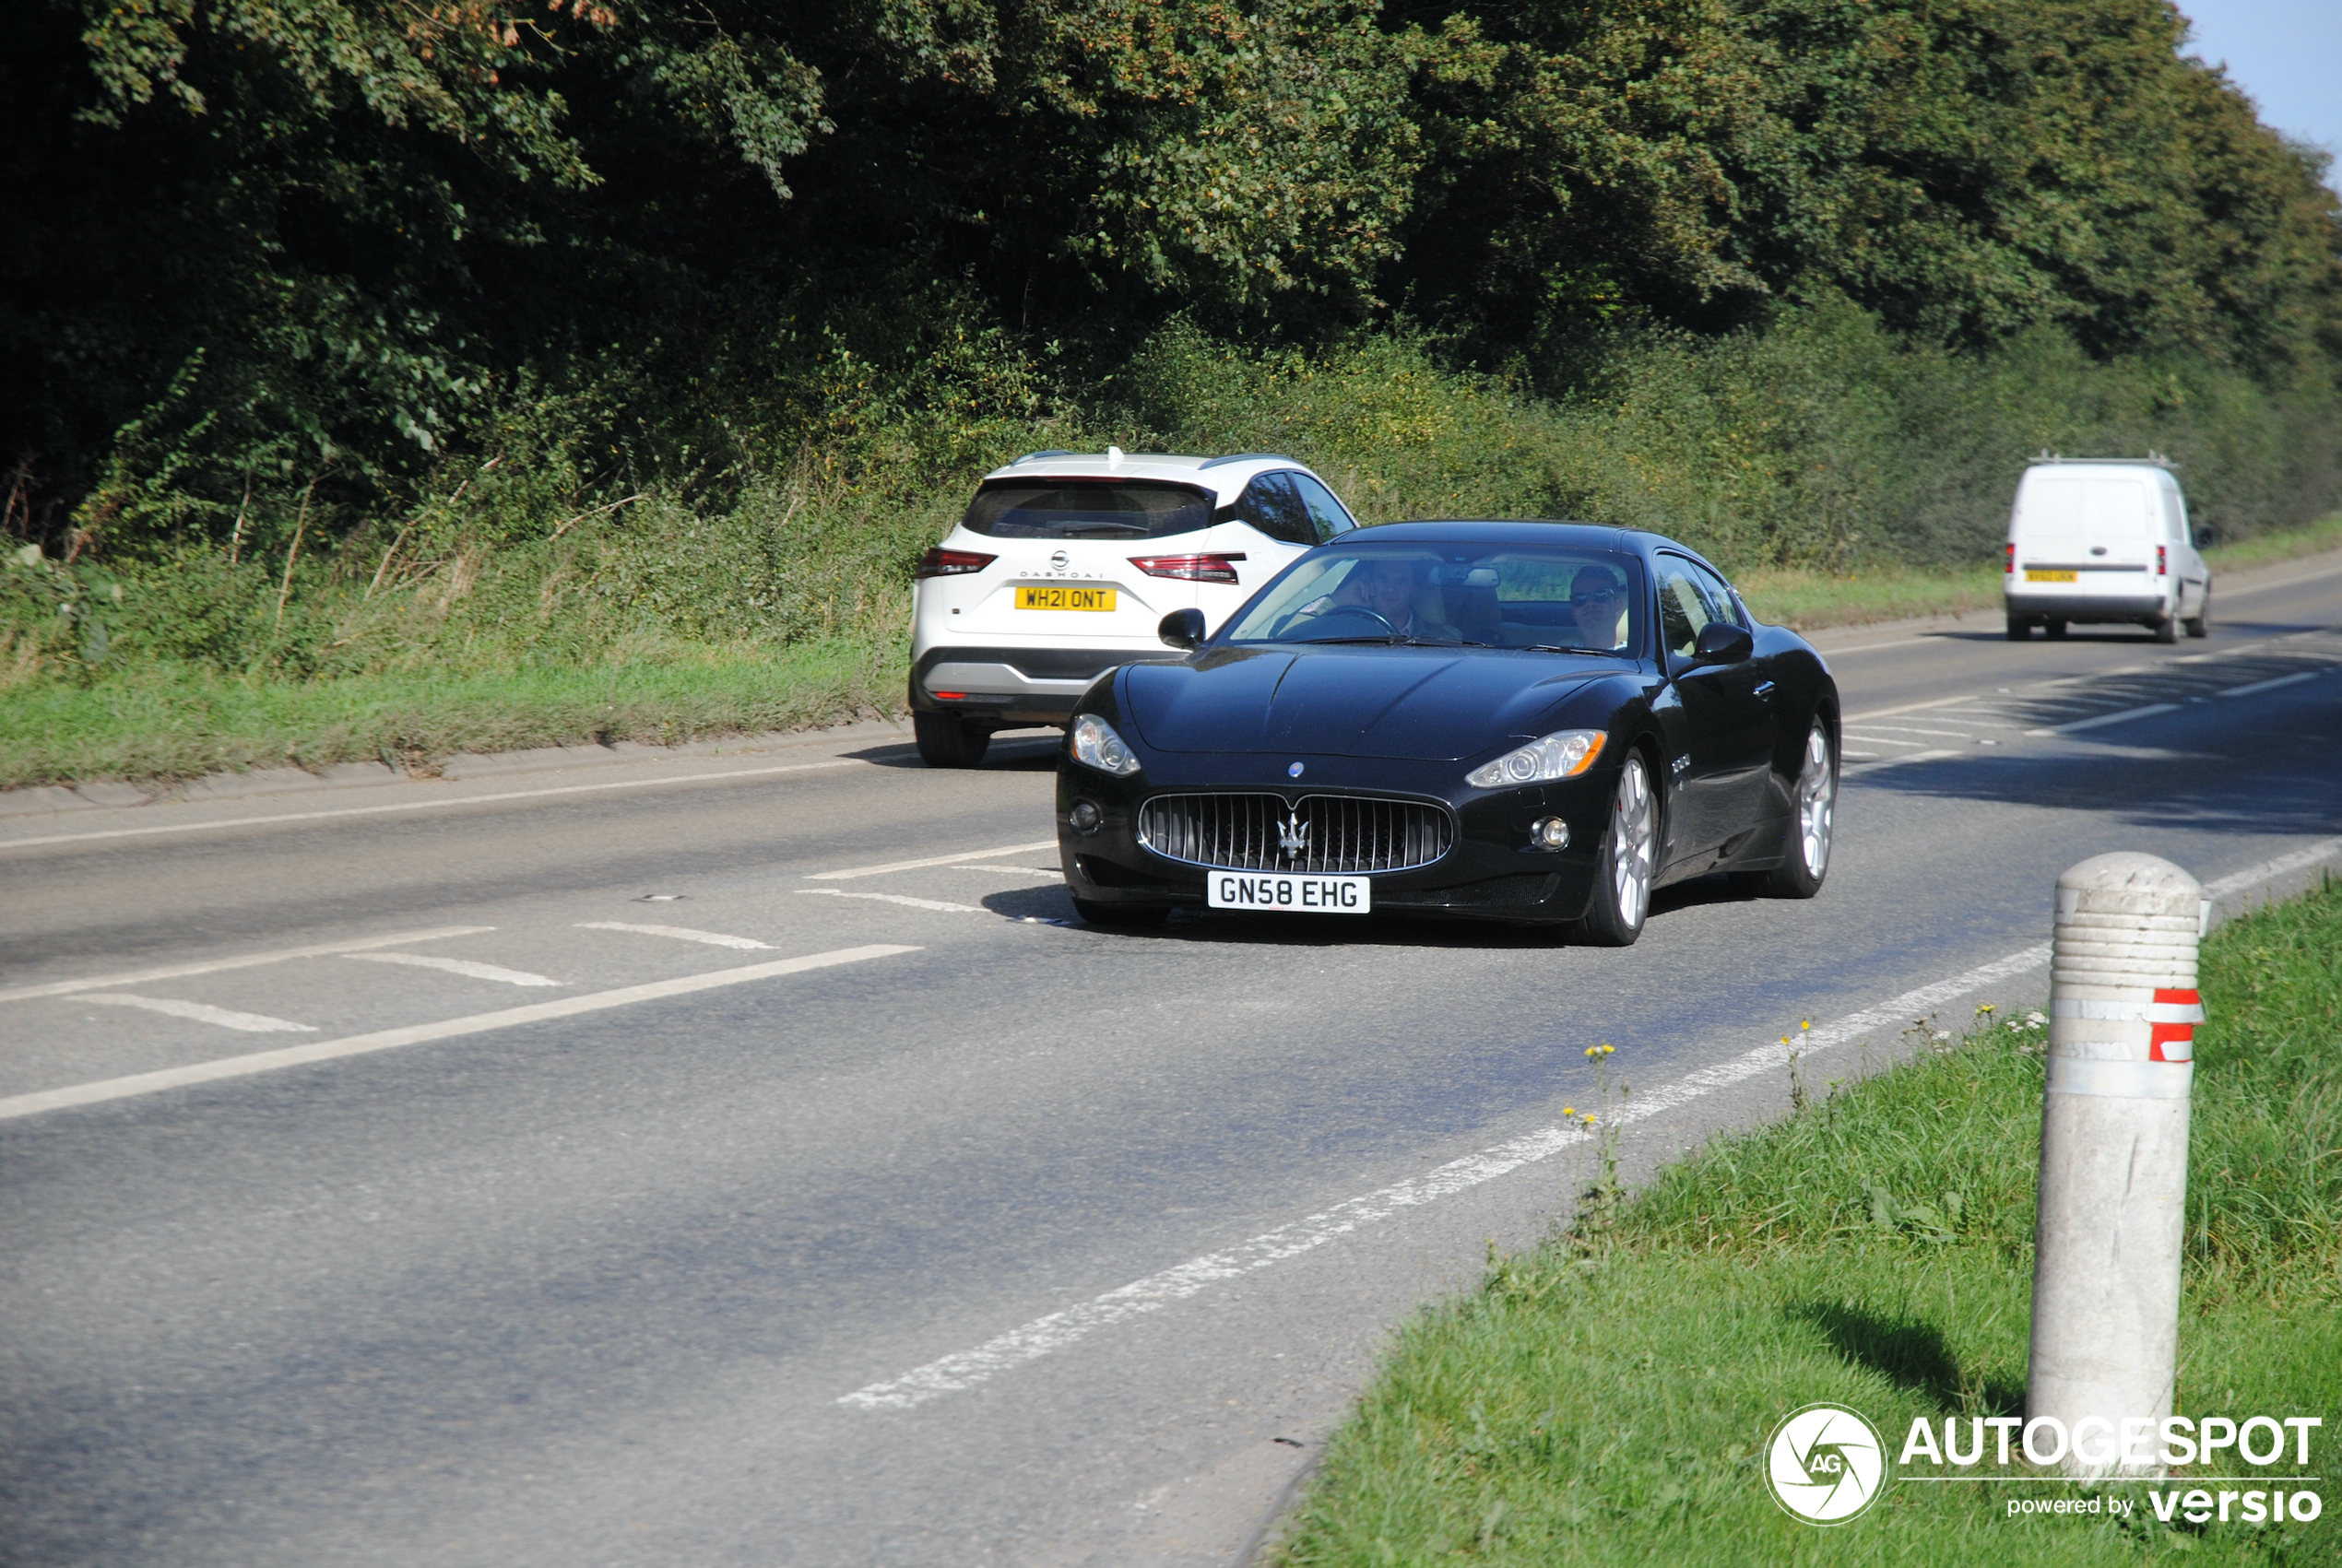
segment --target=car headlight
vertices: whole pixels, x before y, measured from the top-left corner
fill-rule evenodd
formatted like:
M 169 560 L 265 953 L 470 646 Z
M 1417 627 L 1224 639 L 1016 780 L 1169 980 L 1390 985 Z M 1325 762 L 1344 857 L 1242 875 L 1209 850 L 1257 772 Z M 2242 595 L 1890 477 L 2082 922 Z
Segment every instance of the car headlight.
M 1127 775 L 1138 772 L 1141 764 L 1129 747 L 1108 723 L 1094 714 L 1083 714 L 1076 719 L 1070 729 L 1071 754 L 1076 760 L 1105 772 L 1115 775 Z
M 1465 782 L 1478 788 L 1495 788 L 1568 778 L 1584 772 L 1599 757 L 1606 741 L 1603 731 L 1581 729 L 1555 732 L 1520 748 L 1468 773 Z

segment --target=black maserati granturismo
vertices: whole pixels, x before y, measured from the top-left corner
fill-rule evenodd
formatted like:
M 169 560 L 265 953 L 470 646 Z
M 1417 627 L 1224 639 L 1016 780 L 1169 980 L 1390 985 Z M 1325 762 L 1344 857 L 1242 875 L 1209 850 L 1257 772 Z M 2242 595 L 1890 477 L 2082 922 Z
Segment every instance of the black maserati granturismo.
M 1758 623 L 1721 572 L 1687 548 L 1655 534 L 1565 523 L 1421 522 L 1363 529 L 1299 557 L 1208 637 L 1199 610 L 1174 611 L 1160 628 L 1183 662 L 1128 665 L 1099 678 L 1074 709 L 1058 770 L 1057 809 L 1063 871 L 1080 915 L 1095 925 L 1149 925 L 1177 908 L 1325 917 L 1402 913 L 1573 925 L 1587 941 L 1623 946 L 1638 938 L 1656 887 L 1719 870 L 1753 893 L 1811 898 L 1827 872 L 1839 748 L 1838 691 L 1824 660 L 1794 631 Z

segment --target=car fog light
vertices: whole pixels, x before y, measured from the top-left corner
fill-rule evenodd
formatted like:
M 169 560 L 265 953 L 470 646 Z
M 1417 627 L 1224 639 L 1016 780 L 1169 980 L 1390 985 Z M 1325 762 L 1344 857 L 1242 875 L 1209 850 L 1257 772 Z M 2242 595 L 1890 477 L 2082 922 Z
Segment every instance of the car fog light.
M 1076 802 L 1070 811 L 1070 822 L 1076 831 L 1086 834 L 1094 832 L 1102 823 L 1102 814 L 1097 805 L 1086 800 Z
M 1532 842 L 1537 848 L 1552 851 L 1566 849 L 1569 841 L 1569 833 L 1567 822 L 1558 818 L 1548 817 L 1538 820 L 1532 828 Z

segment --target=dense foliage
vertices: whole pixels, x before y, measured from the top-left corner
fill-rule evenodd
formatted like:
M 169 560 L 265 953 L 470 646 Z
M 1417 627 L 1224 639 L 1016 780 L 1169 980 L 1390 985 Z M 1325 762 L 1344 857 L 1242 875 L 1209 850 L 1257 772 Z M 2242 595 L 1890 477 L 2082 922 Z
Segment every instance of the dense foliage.
M 304 674 L 441 657 L 448 646 L 599 648 L 585 623 L 713 636 L 810 636 L 893 584 L 954 491 L 1021 444 L 1280 445 L 1342 470 L 1368 512 L 1565 511 L 1672 528 L 1739 562 L 1957 559 L 1990 539 L 2017 465 L 2037 447 L 2174 452 L 2206 515 L 2234 536 L 2321 512 L 2342 498 L 2342 222 L 2315 156 L 2284 143 L 2220 76 L 2180 56 L 2183 24 L 2167 0 L 1472 0 L 1435 7 L 1337 0 L 30 0 L 0 51 L 0 177 L 15 242 L 0 253 L 0 463 L 14 465 L 6 527 L 42 550 L 5 572 L 6 667 L 30 671 L 111 652 Z

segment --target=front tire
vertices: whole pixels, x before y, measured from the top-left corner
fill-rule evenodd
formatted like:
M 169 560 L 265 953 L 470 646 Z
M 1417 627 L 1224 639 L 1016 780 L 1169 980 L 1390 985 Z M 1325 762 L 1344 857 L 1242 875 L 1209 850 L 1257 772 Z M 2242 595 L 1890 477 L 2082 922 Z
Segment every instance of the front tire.
M 1579 929 L 1594 946 L 1626 947 L 1637 941 L 1648 915 L 1657 847 L 1659 809 L 1642 757 L 1630 754 L 1622 772 L 1596 867 L 1596 885 Z
M 1163 924 L 1170 912 L 1167 906 L 1100 902 L 1076 897 L 1071 900 L 1076 913 L 1086 924 L 1104 926 L 1143 927 Z
M 1810 899 L 1818 892 L 1827 876 L 1834 830 L 1834 807 L 1839 768 L 1825 725 L 1817 717 L 1809 732 L 1794 797 L 1788 854 L 1781 865 L 1766 874 L 1765 891 L 1777 898 Z
M 977 729 L 955 713 L 917 712 L 913 714 L 915 738 L 919 756 L 928 766 L 938 768 L 973 768 L 980 764 L 988 748 L 990 732 Z

